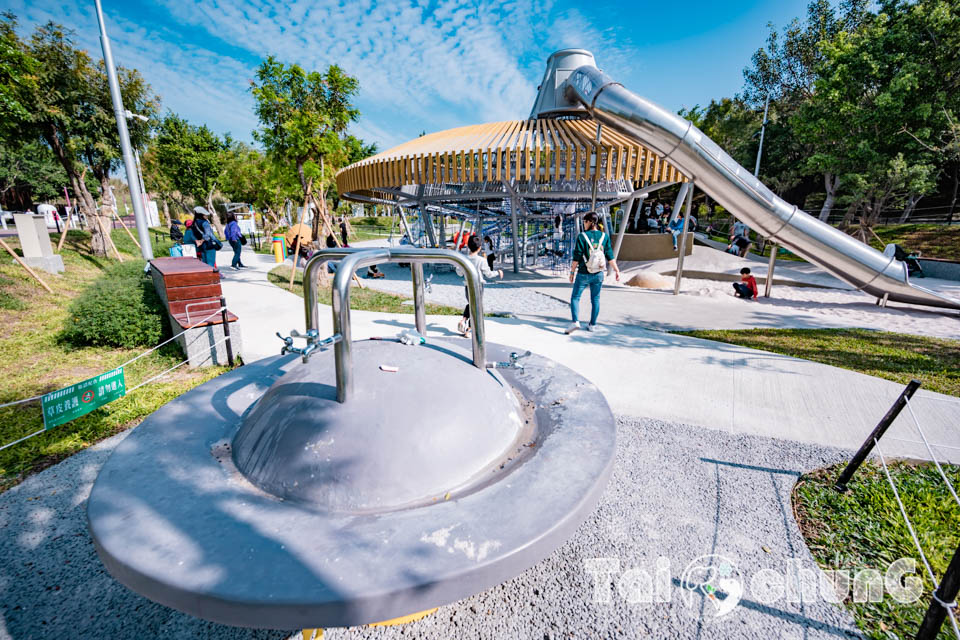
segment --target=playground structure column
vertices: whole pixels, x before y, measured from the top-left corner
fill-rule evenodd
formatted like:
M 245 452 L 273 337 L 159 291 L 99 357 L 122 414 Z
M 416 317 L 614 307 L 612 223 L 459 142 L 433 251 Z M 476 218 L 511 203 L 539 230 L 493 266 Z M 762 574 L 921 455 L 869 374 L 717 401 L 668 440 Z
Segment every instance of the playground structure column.
M 632 196 L 625 204 L 621 218 L 620 226 L 614 248 L 614 259 L 618 259 L 620 250 L 625 233 L 630 221 L 631 215 L 636 198 Z M 639 197 L 638 211 L 641 208 L 646 197 L 645 193 Z
M 526 267 L 528 265 L 527 252 L 527 248 L 529 233 L 529 220 L 528 216 L 524 216 L 523 227 L 523 231 L 522 233 L 523 237 L 521 247 L 521 253 L 523 265 Z
M 679 217 L 687 192 L 691 187 L 691 183 L 683 183 L 676 198 L 670 220 L 672 221 Z
M 513 273 L 519 273 L 519 257 L 518 234 L 518 224 L 516 210 L 517 212 L 518 200 L 517 195 L 511 194 L 511 228 L 512 242 L 513 264 Z
M 679 295 L 682 276 L 682 272 L 687 239 L 687 231 L 692 208 L 693 182 L 683 184 L 690 187 L 687 191 L 686 204 L 682 229 L 679 247 L 679 251 L 674 290 L 674 295 Z
M 772 240 L 768 242 L 770 246 L 771 253 L 768 264 L 768 269 L 766 277 L 764 297 L 768 297 L 769 299 L 773 284 L 774 271 L 778 247 L 776 243 Z
M 419 213 L 421 225 L 426 232 L 428 241 L 431 247 L 438 247 L 437 238 L 433 226 L 430 214 L 421 201 L 419 204 Z
M 408 222 L 402 206 L 396 205 L 395 206 L 396 211 L 401 223 L 402 229 L 406 234 L 412 246 L 418 246 L 418 238 L 415 238 Z

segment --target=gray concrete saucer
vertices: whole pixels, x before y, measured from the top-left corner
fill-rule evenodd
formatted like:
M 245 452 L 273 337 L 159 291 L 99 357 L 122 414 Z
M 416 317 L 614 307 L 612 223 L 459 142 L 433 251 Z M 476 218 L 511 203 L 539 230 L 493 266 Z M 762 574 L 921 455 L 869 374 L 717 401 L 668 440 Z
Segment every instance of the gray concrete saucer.
M 535 353 L 523 360 L 524 370 L 503 369 L 497 373 L 535 413 L 536 432 L 510 462 L 482 470 L 491 480 L 410 505 L 370 512 L 339 507 L 360 503 L 335 496 L 321 508 L 294 492 L 282 498 L 270 493 L 267 479 L 254 484 L 234 467 L 231 446 L 242 422 L 256 411 L 256 402 L 284 375 L 304 365 L 294 356 L 271 357 L 233 370 L 171 401 L 137 427 L 106 462 L 92 490 L 87 506 L 89 527 L 100 558 L 114 578 L 147 598 L 200 618 L 238 626 L 287 629 L 359 625 L 394 618 L 458 600 L 510 579 L 547 556 L 566 540 L 595 507 L 609 477 L 615 454 L 615 420 L 600 390 L 577 373 Z M 439 341 L 430 346 L 471 367 L 459 341 Z M 398 428 L 435 409 L 428 405 L 410 410 L 413 415 L 395 417 Z M 445 417 L 451 422 L 471 413 L 470 389 L 463 389 L 462 411 Z M 507 360 L 512 349 L 488 343 L 489 360 Z M 333 375 L 333 355 L 329 352 L 314 356 L 313 361 Z M 373 347 L 357 341 L 358 354 Z M 413 354 L 428 347 L 403 347 Z

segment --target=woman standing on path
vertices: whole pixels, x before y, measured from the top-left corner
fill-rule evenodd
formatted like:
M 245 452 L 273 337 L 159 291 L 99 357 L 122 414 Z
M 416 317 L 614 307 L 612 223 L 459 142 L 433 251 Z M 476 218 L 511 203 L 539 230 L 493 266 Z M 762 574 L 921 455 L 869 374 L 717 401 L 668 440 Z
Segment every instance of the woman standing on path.
M 199 206 L 194 208 L 195 215 L 194 219 L 193 230 L 194 235 L 198 240 L 197 253 L 199 258 L 205 263 L 211 266 L 216 270 L 216 253 L 222 244 L 214 233 L 212 225 L 205 217 L 209 214 L 205 208 Z
M 599 311 L 599 297 L 608 262 L 616 274 L 616 280 L 620 281 L 620 271 L 613 254 L 609 238 L 606 233 L 598 229 L 598 215 L 592 211 L 586 214 L 583 219 L 583 231 L 577 238 L 574 249 L 570 277 L 570 281 L 573 285 L 570 304 L 572 323 L 566 330 L 567 335 L 581 328 L 579 321 L 579 302 L 584 289 L 589 287 L 591 303 L 591 319 L 586 328 L 589 332 L 595 329 Z
M 228 222 L 224 230 L 224 234 L 234 252 L 231 265 L 234 270 L 238 270 L 245 267 L 241 261 L 242 242 L 241 241 L 242 235 L 235 214 L 231 213 L 228 216 Z

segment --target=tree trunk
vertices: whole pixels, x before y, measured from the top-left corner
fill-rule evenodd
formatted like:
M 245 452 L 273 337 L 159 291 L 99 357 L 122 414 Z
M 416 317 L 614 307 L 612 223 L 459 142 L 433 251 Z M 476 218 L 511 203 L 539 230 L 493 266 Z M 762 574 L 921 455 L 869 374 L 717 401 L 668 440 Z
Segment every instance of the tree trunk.
M 210 214 L 210 221 L 216 230 L 219 237 L 224 239 L 224 228 L 219 216 L 213 204 L 212 198 L 215 189 L 211 189 L 207 194 L 206 203 L 206 207 Z
M 108 256 L 111 248 L 109 239 L 105 235 L 111 232 L 113 221 L 114 201 L 108 182 L 101 181 L 102 205 L 98 213 L 95 208 L 93 215 L 88 218 L 91 222 L 90 226 L 92 251 L 96 256 Z M 82 188 L 87 197 L 91 197 L 84 184 Z
M 917 205 L 923 196 L 916 195 L 912 193 L 908 195 L 907 202 L 897 223 L 903 224 L 906 223 Z
M 847 227 L 851 225 L 855 217 L 856 212 L 858 208 L 858 202 L 852 202 L 845 213 L 842 222 L 840 226 Z
M 951 203 L 948 215 L 947 224 L 951 224 L 952 222 L 958 198 L 958 187 L 960 187 L 960 163 L 957 163 L 954 168 L 953 181 L 953 191 Z
M 834 176 L 828 172 L 824 174 L 824 180 L 826 195 L 824 202 L 819 215 L 819 220 L 826 223 L 836 200 L 836 192 L 839 186 L 840 182 L 839 176 Z
M 164 196 L 162 199 L 164 222 L 165 225 L 169 225 L 172 224 L 172 221 L 169 210 L 169 206 L 166 198 Z

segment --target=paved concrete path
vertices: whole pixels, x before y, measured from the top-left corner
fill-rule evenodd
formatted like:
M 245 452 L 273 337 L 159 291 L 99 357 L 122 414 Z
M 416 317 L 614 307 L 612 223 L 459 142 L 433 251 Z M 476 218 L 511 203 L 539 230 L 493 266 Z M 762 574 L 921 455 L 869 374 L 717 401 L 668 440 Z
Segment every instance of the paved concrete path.
M 537 316 L 487 319 L 488 340 L 544 354 L 582 373 L 602 389 L 615 413 L 680 422 L 733 433 L 752 434 L 850 449 L 858 447 L 902 390 L 901 385 L 851 371 L 758 350 L 655 331 L 642 327 L 645 308 L 635 303 L 629 308 L 614 312 L 616 296 L 649 296 L 661 294 L 612 289 L 604 291 L 604 317 L 615 317 L 596 333 L 578 332 L 568 336 L 562 333 L 568 319 Z M 274 333 L 304 328 L 303 299 L 266 281 L 266 272 L 275 266 L 271 256 L 256 256 L 248 262 L 253 268 L 238 272 L 223 270 L 223 287 L 229 308 L 241 318 L 244 358 L 249 361 L 277 353 L 281 345 Z M 913 404 L 929 441 L 943 445 L 937 457 L 960 461 L 960 399 L 921 392 Z M 352 314 L 354 339 L 394 335 L 413 324 L 413 315 L 356 311 Z M 886 438 L 883 450 L 900 455 L 929 458 L 909 414 L 904 411 Z M 456 316 L 429 316 L 429 335 L 455 336 Z M 321 311 L 320 335 L 332 334 L 332 320 L 329 311 Z
M 753 586 L 761 569 L 787 576 L 790 565 L 815 574 L 816 568 L 791 513 L 790 494 L 799 473 L 845 459 L 847 452 L 780 440 L 724 434 L 655 420 L 620 419 L 618 427 L 618 450 L 612 477 L 598 507 L 573 536 L 545 560 L 503 584 L 442 608 L 419 622 L 391 628 L 327 629 L 325 639 L 390 638 L 732 638 L 737 639 L 858 637 L 849 613 L 820 597 L 768 599 Z M 0 495 L 0 640 L 59 638 L 130 640 L 149 638 L 300 639 L 300 632 L 251 630 L 210 623 L 151 602 L 122 586 L 103 569 L 87 530 L 85 508 L 92 484 L 111 451 L 130 432 L 124 432 L 77 454 Z M 685 569 L 708 553 L 721 556 L 744 593 L 730 613 L 718 618 L 713 604 L 684 586 Z M 665 579 L 655 602 L 629 602 L 615 586 L 627 570 L 641 570 L 653 576 L 659 567 Z M 618 565 L 614 573 L 596 578 L 586 569 L 595 558 Z M 609 601 L 595 601 L 597 586 Z M 214 569 L 224 558 L 206 558 Z M 211 509 L 225 508 L 212 499 Z M 621 585 L 629 596 L 630 582 Z

